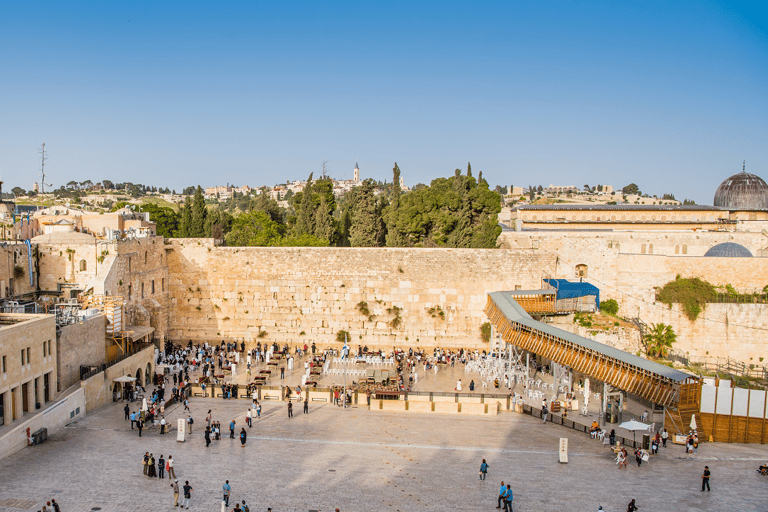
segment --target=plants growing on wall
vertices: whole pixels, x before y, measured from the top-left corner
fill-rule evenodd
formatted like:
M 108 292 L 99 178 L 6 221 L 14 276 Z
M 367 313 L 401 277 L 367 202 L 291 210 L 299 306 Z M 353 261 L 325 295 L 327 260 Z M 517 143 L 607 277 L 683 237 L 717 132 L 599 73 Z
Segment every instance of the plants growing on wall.
M 483 342 L 485 343 L 489 343 L 491 335 L 491 326 L 490 322 L 484 322 L 480 327 L 480 336 Z
M 689 320 L 694 321 L 703 310 L 708 302 L 714 302 L 717 296 L 716 287 L 709 282 L 696 278 L 682 278 L 678 275 L 675 280 L 668 283 L 658 290 L 656 296 L 656 300 L 668 305 L 671 309 L 673 303 L 679 303 Z
M 612 315 L 616 315 L 619 310 L 619 306 L 618 302 L 614 299 L 608 299 L 608 300 L 600 302 L 600 310 L 605 313 Z
M 347 339 L 348 339 L 349 335 L 348 331 L 343 330 L 339 330 L 336 334 L 336 341 L 339 342 L 343 343 Z
M 427 309 L 427 313 L 433 318 L 440 317 L 440 319 L 445 319 L 445 312 L 441 307 L 440 305 L 436 305 L 438 306 L 434 306 Z
M 14 267 L 14 271 L 13 272 L 14 278 L 18 279 L 24 276 L 25 272 L 23 266 L 19 265 L 15 265 Z
M 402 308 L 393 305 L 391 308 L 387 308 L 387 313 L 393 315 L 392 321 L 390 319 L 389 325 L 391 328 L 396 329 L 400 327 L 402 323 L 402 319 L 401 314 Z

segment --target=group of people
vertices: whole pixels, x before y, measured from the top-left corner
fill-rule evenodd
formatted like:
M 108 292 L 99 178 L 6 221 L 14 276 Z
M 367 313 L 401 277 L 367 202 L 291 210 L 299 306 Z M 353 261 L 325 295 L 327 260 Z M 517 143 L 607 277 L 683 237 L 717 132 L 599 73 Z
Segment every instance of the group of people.
M 46 502 L 46 503 L 39 512 L 60 512 L 60 507 L 58 503 L 57 503 L 55 499 L 51 499 L 51 500 Z
M 145 452 L 143 459 L 143 474 L 150 478 L 156 477 L 159 478 L 165 478 L 165 473 L 168 472 L 168 478 L 176 478 L 173 459 L 171 455 L 169 455 L 167 461 L 161 454 L 157 460 L 151 452 Z

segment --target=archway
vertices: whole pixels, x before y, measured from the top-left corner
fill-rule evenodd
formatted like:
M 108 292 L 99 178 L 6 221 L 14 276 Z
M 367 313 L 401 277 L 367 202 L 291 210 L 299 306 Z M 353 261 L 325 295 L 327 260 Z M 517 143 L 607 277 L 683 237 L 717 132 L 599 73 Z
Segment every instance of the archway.
M 147 363 L 145 371 L 145 382 L 149 384 L 154 384 L 154 381 L 152 373 L 151 363 Z
M 140 369 L 137 369 L 135 377 L 136 377 L 136 381 L 135 385 L 144 387 L 143 386 L 142 381 L 143 383 L 142 374 L 142 373 Z
M 588 266 L 585 264 L 579 264 L 575 266 L 576 272 L 576 277 L 579 278 L 587 278 L 588 276 Z

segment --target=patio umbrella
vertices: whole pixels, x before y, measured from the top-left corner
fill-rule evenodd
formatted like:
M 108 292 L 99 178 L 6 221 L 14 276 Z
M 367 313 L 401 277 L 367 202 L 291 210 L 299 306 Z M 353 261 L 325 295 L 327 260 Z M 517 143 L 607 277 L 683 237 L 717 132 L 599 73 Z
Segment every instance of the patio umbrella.
M 142 408 L 141 409 L 142 411 L 146 411 L 148 410 L 148 406 L 146 398 L 143 398 Z
M 589 402 L 590 388 L 590 380 L 589 378 L 585 378 L 584 383 L 584 407 L 587 407 Z
M 638 421 L 634 420 L 624 422 L 619 425 L 619 427 L 633 432 L 633 443 L 635 440 L 635 432 L 639 430 L 649 430 L 650 425 Z
M 696 431 L 697 429 L 697 425 L 695 417 L 695 414 L 693 414 L 690 422 L 690 426 L 691 430 Z

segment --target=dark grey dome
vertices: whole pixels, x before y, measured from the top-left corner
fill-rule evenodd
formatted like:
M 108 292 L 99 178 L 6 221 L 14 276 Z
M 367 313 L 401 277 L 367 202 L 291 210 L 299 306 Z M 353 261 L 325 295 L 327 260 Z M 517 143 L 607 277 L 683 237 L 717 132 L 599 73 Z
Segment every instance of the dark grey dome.
M 714 206 L 731 209 L 760 210 L 768 209 L 768 184 L 761 178 L 753 174 L 742 172 L 730 177 L 723 181 L 716 191 L 714 198 Z
M 753 257 L 752 253 L 745 247 L 739 244 L 730 242 L 724 242 L 716 245 L 710 248 L 704 255 L 706 257 Z

